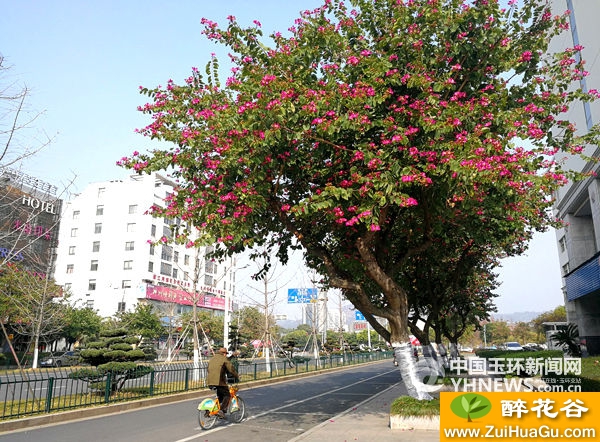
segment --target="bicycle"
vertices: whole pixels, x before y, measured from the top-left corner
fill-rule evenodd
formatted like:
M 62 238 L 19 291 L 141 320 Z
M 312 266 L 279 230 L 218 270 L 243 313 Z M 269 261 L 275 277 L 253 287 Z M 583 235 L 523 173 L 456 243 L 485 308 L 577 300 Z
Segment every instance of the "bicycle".
M 198 421 L 201 428 L 207 430 L 213 427 L 219 418 L 219 412 L 221 409 L 218 398 L 205 398 L 198 406 Z M 226 417 L 230 422 L 238 423 L 242 421 L 245 415 L 245 404 L 242 398 L 237 395 L 239 388 L 237 385 L 229 385 L 229 389 L 231 397 L 228 407 Z

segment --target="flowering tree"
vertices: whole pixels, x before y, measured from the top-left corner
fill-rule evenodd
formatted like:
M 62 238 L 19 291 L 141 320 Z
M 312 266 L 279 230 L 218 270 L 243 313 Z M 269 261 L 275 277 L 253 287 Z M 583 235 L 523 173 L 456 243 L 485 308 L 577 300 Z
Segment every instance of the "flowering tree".
M 547 42 L 567 26 L 564 17 L 552 17 L 544 2 L 532 1 L 517 9 L 514 0 L 506 11 L 494 0 L 350 0 L 350 9 L 341 0 L 326 0 L 322 8 L 303 12 L 288 37 L 276 32 L 271 48 L 264 42 L 259 21 L 243 29 L 232 16 L 225 28 L 203 19 L 205 36 L 230 48 L 233 69 L 223 88 L 219 83 L 217 59 L 208 64 L 206 80 L 196 68 L 181 86 L 170 80 L 164 88 L 141 89 L 151 100 L 139 110 L 152 116 L 152 123 L 139 132 L 151 138 L 173 143 L 172 147 L 123 158 L 118 163 L 141 173 L 169 169 L 178 181 L 177 191 L 168 199 L 166 207 L 153 207 L 153 215 L 184 219 L 174 240 L 186 242 L 191 229 L 198 229 L 201 237 L 189 247 L 219 241 L 230 254 L 258 245 L 272 246 L 284 262 L 290 246 L 303 245 L 306 264 L 323 274 L 326 286 L 338 287 L 378 332 L 384 333 L 375 316 L 388 319 L 391 343 L 410 365 L 407 292 L 397 276 L 409 258 L 434 247 L 438 239 L 449 237 L 489 247 L 490 253 L 511 255 L 522 251 L 533 232 L 553 223 L 549 210 L 551 192 L 568 179 L 553 158 L 560 150 L 576 155 L 595 135 L 595 131 L 578 141 L 573 125 L 559 117 L 574 100 L 594 100 L 598 92 L 586 94 L 571 85 L 585 74 L 573 48 L 546 58 Z M 411 395 L 421 397 L 408 376 L 403 376 Z

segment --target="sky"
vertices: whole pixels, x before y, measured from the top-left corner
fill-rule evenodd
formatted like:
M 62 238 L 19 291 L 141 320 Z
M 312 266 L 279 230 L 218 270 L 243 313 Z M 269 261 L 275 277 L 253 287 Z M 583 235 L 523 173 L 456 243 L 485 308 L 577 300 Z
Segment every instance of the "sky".
M 134 151 L 147 151 L 153 144 L 134 131 L 151 122 L 136 109 L 148 101 L 139 92 L 139 86 L 152 87 L 165 84 L 170 78 L 179 83 L 189 76 L 193 66 L 203 71 L 213 52 L 225 66 L 228 52 L 208 40 L 201 34 L 200 20 L 203 16 L 225 26 L 228 15 L 234 15 L 242 25 L 253 26 L 253 20 L 260 21 L 265 37 L 275 31 L 286 32 L 302 10 L 315 8 L 321 4 L 321 0 L 233 0 L 221 1 L 195 0 L 176 0 L 169 2 L 150 0 L 105 0 L 101 1 L 59 0 L 21 0 L 4 2 L 0 10 L 0 52 L 11 69 L 0 78 L 0 89 L 10 83 L 31 89 L 24 118 L 43 113 L 26 130 L 21 132 L 14 146 L 34 148 L 50 138 L 50 144 L 23 164 L 23 171 L 63 189 L 69 186 L 69 193 L 81 192 L 89 183 L 125 178 L 130 172 L 116 166 L 116 161 Z M 501 285 L 496 303 L 500 313 L 528 311 L 545 312 L 563 304 L 559 262 L 554 230 L 535 236 L 526 255 L 503 261 L 503 268 L 499 269 Z M 274 275 L 272 287 L 280 292 L 274 311 L 298 319 L 300 306 L 286 304 L 287 289 L 310 285 L 310 276 L 298 265 L 299 256 L 290 267 Z M 261 286 L 238 278 L 238 292 L 248 299 L 264 297 Z

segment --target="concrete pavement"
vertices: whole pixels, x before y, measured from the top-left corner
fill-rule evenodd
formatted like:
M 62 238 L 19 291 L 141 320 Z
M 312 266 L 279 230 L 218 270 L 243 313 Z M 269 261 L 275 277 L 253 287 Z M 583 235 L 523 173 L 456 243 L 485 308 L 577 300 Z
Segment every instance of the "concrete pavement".
M 407 394 L 403 384 L 399 383 L 370 398 L 352 408 L 326 421 L 289 441 L 290 442 L 348 442 L 352 441 L 379 442 L 416 441 L 431 442 L 440 440 L 439 431 L 425 430 L 407 430 L 391 429 L 389 423 L 390 417 L 389 413 L 391 403 L 397 398 Z

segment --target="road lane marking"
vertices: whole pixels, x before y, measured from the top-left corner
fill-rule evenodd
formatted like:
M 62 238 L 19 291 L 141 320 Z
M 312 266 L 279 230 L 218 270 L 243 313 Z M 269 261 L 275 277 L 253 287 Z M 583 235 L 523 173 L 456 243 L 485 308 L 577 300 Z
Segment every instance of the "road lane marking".
M 252 420 L 269 414 L 278 412 L 281 410 L 324 396 L 361 384 L 396 371 L 398 370 L 396 369 L 363 379 L 348 385 L 332 390 L 301 400 L 290 403 L 277 408 L 271 409 L 262 413 L 245 418 L 242 422 L 245 423 Z M 209 430 L 203 430 L 199 427 L 196 428 L 201 430 L 201 432 L 192 436 L 174 441 L 175 442 L 187 442 L 204 437 L 209 434 L 223 430 L 234 423 L 228 423 L 230 424 L 220 426 Z M 369 396 L 364 402 L 368 401 L 372 395 Z

